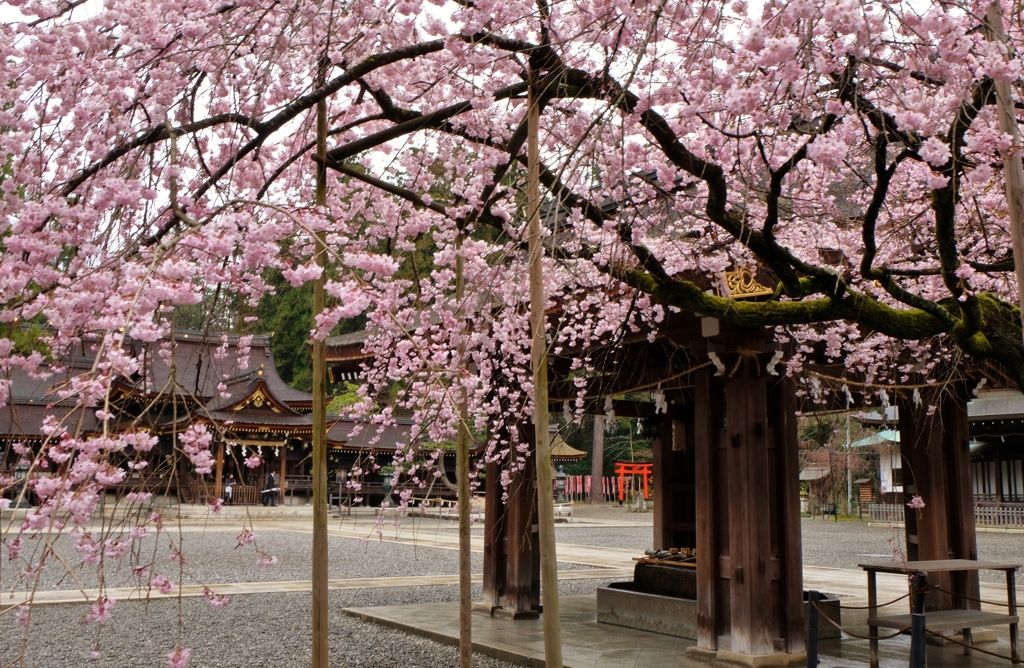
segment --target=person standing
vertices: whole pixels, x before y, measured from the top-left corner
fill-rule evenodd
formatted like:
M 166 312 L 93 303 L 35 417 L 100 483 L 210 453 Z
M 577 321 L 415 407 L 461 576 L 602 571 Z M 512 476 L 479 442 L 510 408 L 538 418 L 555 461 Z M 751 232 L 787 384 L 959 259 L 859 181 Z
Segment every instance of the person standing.
M 277 484 L 273 472 L 269 472 L 264 492 L 263 505 L 277 506 Z
M 234 479 L 232 474 L 229 474 L 224 484 L 223 493 L 223 501 L 228 505 L 232 505 L 233 501 L 233 493 Z

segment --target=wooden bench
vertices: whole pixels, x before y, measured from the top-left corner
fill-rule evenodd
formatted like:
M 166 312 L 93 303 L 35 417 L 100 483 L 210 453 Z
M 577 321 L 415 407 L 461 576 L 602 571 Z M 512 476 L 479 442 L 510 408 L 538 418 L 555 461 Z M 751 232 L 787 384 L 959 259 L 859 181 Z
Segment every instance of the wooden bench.
M 925 630 L 937 633 L 944 631 L 963 631 L 964 644 L 971 644 L 971 629 L 995 625 L 1008 625 L 1010 630 L 1011 654 L 1015 663 L 1019 663 L 1018 640 L 1018 627 L 1019 621 L 1016 602 L 1015 573 L 1021 564 L 976 561 L 961 559 L 913 561 L 903 563 L 867 563 L 858 565 L 868 573 L 868 620 L 870 643 L 869 659 L 871 668 L 879 668 L 877 628 L 898 629 L 910 629 L 912 614 L 878 616 L 876 576 L 878 572 L 898 574 L 910 576 L 921 573 L 959 572 L 985 570 L 1003 570 L 1006 576 L 1008 614 L 970 609 L 955 609 L 931 611 L 926 612 Z M 971 650 L 965 646 L 964 655 L 969 655 Z

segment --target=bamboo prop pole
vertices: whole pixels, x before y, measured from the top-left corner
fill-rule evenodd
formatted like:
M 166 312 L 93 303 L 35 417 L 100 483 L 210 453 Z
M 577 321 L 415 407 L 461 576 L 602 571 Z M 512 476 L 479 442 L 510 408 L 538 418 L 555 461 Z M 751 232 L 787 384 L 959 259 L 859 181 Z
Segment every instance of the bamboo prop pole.
M 1018 287 L 1018 303 L 1021 308 L 1022 328 L 1024 330 L 1024 169 L 1020 155 L 1009 151 L 1004 157 L 1004 173 L 1007 203 L 1010 216 L 1012 243 Z M 998 114 L 1000 130 L 1014 139 L 1020 136 L 1010 83 L 1004 80 L 995 82 L 998 105 Z M 1002 7 L 999 0 L 995 0 L 988 8 L 986 16 L 990 39 L 1000 42 L 1006 48 L 1010 48 L 1004 28 Z
M 471 578 L 470 511 L 471 501 L 469 479 L 469 439 L 467 393 L 460 373 L 456 380 L 459 405 L 459 418 L 456 444 L 457 452 L 457 475 L 459 554 L 459 626 L 460 668 L 470 668 L 472 660 L 472 617 Z M 463 315 L 465 290 L 464 281 L 464 263 L 462 253 L 463 234 L 461 229 L 456 239 L 457 248 L 456 265 L 456 299 L 460 315 Z M 464 369 L 466 325 L 463 316 L 457 357 L 460 372 Z
M 529 266 L 534 396 L 534 414 L 538 505 L 541 563 L 544 643 L 546 668 L 562 668 L 562 660 L 554 522 L 553 489 L 548 427 L 548 394 L 546 329 L 542 263 L 543 249 L 540 226 L 539 175 L 539 104 L 536 88 L 536 75 L 531 66 L 529 70 L 528 103 L 528 170 Z
M 327 523 L 328 506 L 326 440 L 326 414 L 327 404 L 326 381 L 326 341 L 314 337 L 312 348 L 313 363 L 313 408 L 312 459 L 314 516 L 313 521 L 312 592 L 313 613 L 312 624 L 312 668 L 327 668 L 329 651 L 328 632 L 328 558 Z M 325 99 L 317 102 L 317 169 L 315 202 L 318 207 L 326 207 L 327 183 L 326 160 L 327 145 L 327 112 Z M 321 269 L 320 276 L 314 281 L 313 308 L 314 317 L 325 309 L 326 255 L 326 233 L 320 230 L 316 235 L 316 263 Z M 317 75 L 318 86 L 324 85 L 328 63 L 327 58 L 321 58 Z

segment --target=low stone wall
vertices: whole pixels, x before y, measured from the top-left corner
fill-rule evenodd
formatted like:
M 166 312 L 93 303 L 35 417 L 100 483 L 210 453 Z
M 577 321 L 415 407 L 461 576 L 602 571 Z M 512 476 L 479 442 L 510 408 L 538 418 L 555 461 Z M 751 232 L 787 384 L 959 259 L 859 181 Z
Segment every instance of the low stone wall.
M 648 588 L 656 572 L 649 571 L 641 575 L 644 583 L 630 582 L 613 583 L 597 589 L 597 622 L 605 623 L 691 639 L 697 639 L 697 603 L 695 597 L 668 596 L 638 590 Z M 821 593 L 818 607 L 819 611 L 818 640 L 840 638 L 839 628 L 821 617 L 826 617 L 841 625 L 841 603 L 837 596 Z M 668 585 L 674 588 L 685 587 L 688 578 L 669 578 Z M 809 604 L 805 602 L 805 630 L 808 624 Z M 638 576 L 642 573 L 638 567 Z
M 632 582 L 620 582 L 597 588 L 597 618 L 599 622 L 692 639 L 696 639 L 697 600 L 665 596 L 634 591 Z

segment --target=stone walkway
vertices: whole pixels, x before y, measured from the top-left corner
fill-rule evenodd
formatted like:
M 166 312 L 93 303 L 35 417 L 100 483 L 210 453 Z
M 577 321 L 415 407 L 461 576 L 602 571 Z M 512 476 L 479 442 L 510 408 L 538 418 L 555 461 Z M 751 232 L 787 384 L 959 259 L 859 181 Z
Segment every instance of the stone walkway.
M 565 668 L 707 668 L 708 664 L 697 661 L 686 655 L 686 649 L 697 644 L 692 640 L 598 623 L 596 619 L 596 599 L 592 595 L 560 598 L 560 616 Z M 508 621 L 477 613 L 473 617 L 473 651 L 516 664 L 540 668 L 544 665 L 543 622 L 539 619 Z M 345 613 L 367 621 L 426 637 L 434 641 L 457 645 L 459 631 L 457 603 L 426 604 L 345 609 Z M 868 664 L 868 641 L 846 639 L 819 642 L 820 665 L 832 668 L 861 668 Z M 966 658 L 959 646 L 928 646 L 928 664 L 930 668 L 993 668 L 1009 665 L 1004 661 L 978 654 Z M 909 640 L 903 636 L 880 643 L 880 668 L 906 668 L 909 656 Z M 986 643 L 983 649 L 1009 655 L 1009 643 L 1003 632 L 996 643 Z M 862 633 L 867 629 L 862 627 L 857 630 Z
M 109 588 L 102 591 L 98 589 L 63 590 L 49 590 L 36 592 L 33 598 L 34 605 L 44 605 L 92 602 L 101 594 L 118 601 L 154 600 L 172 598 L 201 596 L 206 588 L 200 585 L 186 585 L 167 594 L 154 590 L 148 591 L 137 588 Z M 401 577 L 337 579 L 328 580 L 328 590 L 448 585 L 458 585 L 459 575 L 434 575 Z M 219 584 L 211 587 L 217 594 L 233 596 L 248 594 L 265 594 L 310 591 L 313 583 L 309 580 Z M 583 569 L 558 572 L 559 580 L 612 579 L 632 577 L 632 572 L 619 569 Z M 4 599 L 4 605 L 22 603 L 15 597 Z M 480 583 L 483 579 L 479 573 L 471 577 L 473 583 Z

